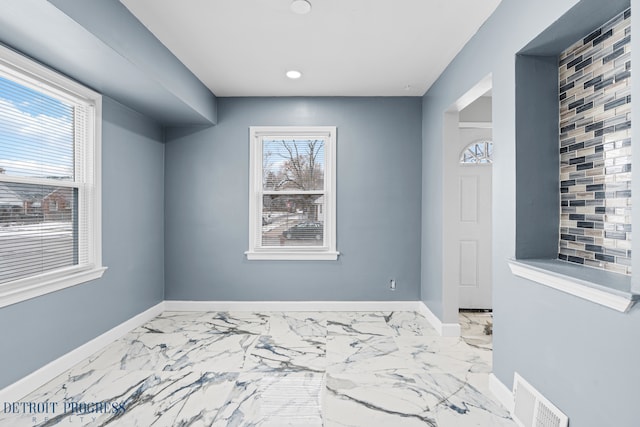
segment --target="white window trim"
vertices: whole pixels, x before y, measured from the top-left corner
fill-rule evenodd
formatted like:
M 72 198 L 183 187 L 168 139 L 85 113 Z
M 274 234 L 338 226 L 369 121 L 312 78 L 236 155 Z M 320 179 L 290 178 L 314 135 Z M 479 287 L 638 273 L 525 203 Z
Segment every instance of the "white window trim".
M 336 126 L 251 126 L 250 131 L 249 231 L 249 249 L 245 253 L 248 260 L 337 260 L 339 253 L 336 248 Z M 262 216 L 262 146 L 261 141 L 264 136 L 283 137 L 308 137 L 321 136 L 326 138 L 325 151 L 325 200 L 324 247 L 294 247 L 288 246 L 283 248 L 267 247 L 261 247 L 258 239 L 259 223 Z
M 54 71 L 43 66 L 20 54 L 0 45 L 0 67 L 12 74 L 18 75 L 36 89 L 41 88 L 48 92 L 53 92 L 64 98 L 82 99 L 94 108 L 93 120 L 88 120 L 93 144 L 86 148 L 93 151 L 92 173 L 85 172 L 85 184 L 90 186 L 90 190 L 84 192 L 86 197 L 88 225 L 88 262 L 83 265 L 60 269 L 39 275 L 17 280 L 0 285 L 0 307 L 6 306 L 100 278 L 106 269 L 102 264 L 101 219 L 101 163 L 102 109 L 102 98 L 100 94 Z

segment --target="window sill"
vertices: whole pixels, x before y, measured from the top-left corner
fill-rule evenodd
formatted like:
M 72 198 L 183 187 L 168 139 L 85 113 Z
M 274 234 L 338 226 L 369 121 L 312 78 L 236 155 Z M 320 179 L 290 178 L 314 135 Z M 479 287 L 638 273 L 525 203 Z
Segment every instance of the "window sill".
M 539 259 L 513 260 L 508 261 L 511 272 L 515 275 L 607 307 L 620 312 L 627 312 L 640 298 L 640 294 L 631 292 L 631 281 L 629 276 L 591 268 L 574 265 L 558 260 L 545 260 Z
M 106 267 L 95 267 L 88 269 L 69 271 L 69 270 L 27 279 L 10 283 L 4 285 L 0 285 L 0 307 L 4 307 L 13 304 L 70 287 L 102 277 Z
M 338 260 L 339 252 L 333 251 L 311 251 L 301 252 L 303 251 L 289 252 L 280 251 L 276 252 L 268 252 L 246 251 L 245 254 L 248 260 L 284 260 L 297 261 L 295 260 L 308 261 L 310 260 L 315 261 L 332 261 Z

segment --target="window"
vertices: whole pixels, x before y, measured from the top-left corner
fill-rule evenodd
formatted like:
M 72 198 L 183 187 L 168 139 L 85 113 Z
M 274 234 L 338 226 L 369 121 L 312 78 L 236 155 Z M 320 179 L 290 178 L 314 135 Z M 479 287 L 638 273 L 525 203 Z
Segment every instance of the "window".
M 336 127 L 250 127 L 250 202 L 249 249 L 246 253 L 249 260 L 335 260 L 338 256 L 336 249 L 336 182 L 335 177 Z
M 100 227 L 100 163 L 101 99 L 100 95 L 10 50 L 0 47 L 0 307 L 100 277 L 105 269 L 101 266 Z
M 460 164 L 488 164 L 492 163 L 493 149 L 493 143 L 490 141 L 479 141 L 471 144 L 465 148 L 461 155 L 460 160 Z

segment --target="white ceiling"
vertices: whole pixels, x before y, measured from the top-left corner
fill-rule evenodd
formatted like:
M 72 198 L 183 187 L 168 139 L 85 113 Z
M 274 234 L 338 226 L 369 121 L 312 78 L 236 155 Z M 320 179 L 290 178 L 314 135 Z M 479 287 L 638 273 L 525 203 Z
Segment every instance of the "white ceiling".
M 120 0 L 123 4 L 217 96 L 422 96 L 450 62 L 496 8 L 501 0 L 310 0 L 313 9 L 306 15 L 296 15 L 290 9 L 291 0 Z M 284 74 L 289 68 L 303 72 L 303 78 L 296 80 L 288 80 Z

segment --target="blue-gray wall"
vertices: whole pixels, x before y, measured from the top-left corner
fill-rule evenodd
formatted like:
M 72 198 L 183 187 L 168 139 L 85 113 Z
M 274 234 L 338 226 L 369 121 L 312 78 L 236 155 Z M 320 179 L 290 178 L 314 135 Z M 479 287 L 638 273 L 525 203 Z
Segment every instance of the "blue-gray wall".
M 559 143 L 558 56 L 538 56 L 518 55 L 516 59 L 516 173 L 516 258 L 521 259 L 533 258 L 544 259 L 553 259 L 557 258 L 560 224 L 560 216 Z
M 442 202 L 443 114 L 465 93 L 486 76 L 492 72 L 494 161 L 493 170 L 493 242 L 494 374 L 510 388 L 515 370 L 519 373 L 569 416 L 571 427 L 640 426 L 637 406 L 640 396 L 640 372 L 637 368 L 640 357 L 640 308 L 624 314 L 514 276 L 510 272 L 506 261 L 516 254 L 516 179 L 527 179 L 516 170 L 516 53 L 572 8 L 568 18 L 542 41 L 553 44 L 567 28 L 583 32 L 566 38 L 566 47 L 588 31 L 580 28 L 585 20 L 597 18 L 602 23 L 614 14 L 605 11 L 609 7 L 619 8 L 622 2 L 594 0 L 543 0 L 532 2 L 517 0 L 503 0 L 497 10 L 423 98 L 423 182 L 422 299 L 441 319 L 447 307 L 443 307 L 442 260 L 438 255 L 441 247 L 443 211 L 426 209 Z M 631 7 L 640 12 L 640 1 L 632 0 Z M 633 26 L 640 29 L 638 15 L 634 11 Z M 640 50 L 640 44 L 633 38 L 633 52 Z M 634 199 L 639 193 L 639 185 L 634 183 Z M 633 96 L 637 100 L 638 85 L 634 83 Z M 633 109 L 634 123 L 639 110 Z
M 110 99 L 105 97 L 103 101 L 103 140 L 102 161 L 103 263 L 108 269 L 102 278 L 6 307 L 0 308 L 0 324 L 2 328 L 2 344 L 0 348 L 0 388 L 6 386 L 156 304 L 163 300 L 164 270 L 163 238 L 164 230 L 163 205 L 164 201 L 163 186 L 164 150 L 162 130 L 156 123 Z
M 421 99 L 415 98 L 218 98 L 218 126 L 203 130 L 191 129 L 174 130 L 167 135 L 166 156 L 166 202 L 165 206 L 166 300 L 419 300 L 420 266 L 420 215 Z M 243 253 L 248 249 L 249 128 L 254 125 L 337 125 L 337 246 L 341 254 L 338 261 L 293 262 L 279 261 L 247 261 Z M 397 291 L 388 290 L 388 280 L 397 279 Z

